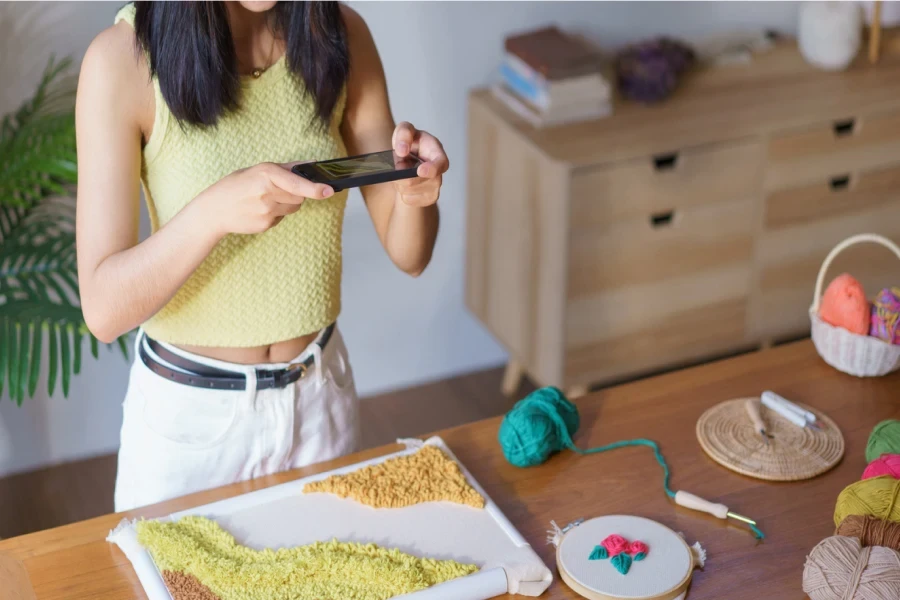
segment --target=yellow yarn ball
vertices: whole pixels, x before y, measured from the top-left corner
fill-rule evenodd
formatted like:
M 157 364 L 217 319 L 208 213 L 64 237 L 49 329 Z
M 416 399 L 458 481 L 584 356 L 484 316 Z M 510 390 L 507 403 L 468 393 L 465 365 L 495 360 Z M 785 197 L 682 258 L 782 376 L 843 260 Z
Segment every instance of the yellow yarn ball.
M 844 488 L 838 497 L 835 509 L 834 517 L 835 527 L 839 527 L 844 518 L 850 515 L 872 516 L 886 520 L 900 522 L 900 480 L 885 475 L 856 482 Z

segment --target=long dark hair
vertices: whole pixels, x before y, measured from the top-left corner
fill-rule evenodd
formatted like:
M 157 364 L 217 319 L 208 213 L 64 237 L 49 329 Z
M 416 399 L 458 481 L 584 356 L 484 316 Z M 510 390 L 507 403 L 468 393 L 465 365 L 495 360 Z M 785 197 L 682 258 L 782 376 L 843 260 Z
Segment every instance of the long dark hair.
M 148 54 L 151 75 L 158 77 L 162 95 L 172 113 L 180 122 L 205 127 L 215 125 L 220 117 L 240 107 L 240 81 L 235 50 L 224 1 L 136 1 L 135 32 L 138 45 Z M 348 76 L 350 66 L 346 31 L 338 2 L 302 1 L 279 1 L 274 8 L 274 28 L 285 38 L 287 67 L 301 80 L 315 101 L 317 114 L 322 123 L 328 123 Z

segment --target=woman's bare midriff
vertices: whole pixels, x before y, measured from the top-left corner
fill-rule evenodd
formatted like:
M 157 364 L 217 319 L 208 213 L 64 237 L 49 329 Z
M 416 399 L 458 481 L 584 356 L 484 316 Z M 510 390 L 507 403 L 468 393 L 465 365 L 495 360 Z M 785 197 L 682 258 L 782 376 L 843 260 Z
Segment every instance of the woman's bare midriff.
M 298 356 L 311 343 L 317 338 L 318 331 L 307 335 L 269 345 L 243 348 L 227 348 L 181 345 L 176 346 L 186 351 L 201 356 L 232 363 L 245 364 L 283 363 L 289 362 Z

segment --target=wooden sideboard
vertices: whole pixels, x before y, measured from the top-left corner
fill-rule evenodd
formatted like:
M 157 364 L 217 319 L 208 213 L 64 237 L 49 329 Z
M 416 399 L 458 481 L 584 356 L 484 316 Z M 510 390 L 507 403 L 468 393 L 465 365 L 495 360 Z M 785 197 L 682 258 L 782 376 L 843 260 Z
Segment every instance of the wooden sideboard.
M 693 73 L 670 100 L 652 107 L 618 101 L 613 117 L 548 129 L 533 129 L 484 90 L 473 91 L 469 101 L 466 305 L 510 352 L 505 388 L 513 390 L 524 372 L 539 385 L 556 385 L 577 394 L 588 385 L 608 383 L 808 334 L 808 314 L 817 270 L 828 251 L 848 235 L 872 231 L 900 241 L 900 52 L 889 42 L 878 65 L 868 64 L 863 53 L 849 70 L 833 74 L 807 66 L 792 42 L 783 42 L 748 65 L 721 66 Z M 873 295 L 883 286 L 900 284 L 900 263 L 882 248 L 859 246 L 841 255 L 832 269 L 854 273 Z

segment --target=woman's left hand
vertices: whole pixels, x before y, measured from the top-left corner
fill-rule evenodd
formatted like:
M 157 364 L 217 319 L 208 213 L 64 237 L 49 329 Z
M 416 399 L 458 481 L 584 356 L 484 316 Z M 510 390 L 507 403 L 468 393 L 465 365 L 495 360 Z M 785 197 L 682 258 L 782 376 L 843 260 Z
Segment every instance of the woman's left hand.
M 449 161 L 439 140 L 427 132 L 418 130 L 408 122 L 402 122 L 395 128 L 392 138 L 392 146 L 395 153 L 402 158 L 413 153 L 423 161 L 417 169 L 418 177 L 396 181 L 395 186 L 401 200 L 407 205 L 419 207 L 429 206 L 437 202 L 442 184 L 442 175 L 449 169 Z

